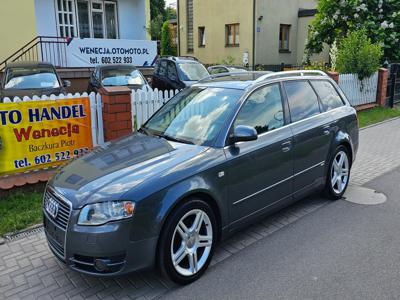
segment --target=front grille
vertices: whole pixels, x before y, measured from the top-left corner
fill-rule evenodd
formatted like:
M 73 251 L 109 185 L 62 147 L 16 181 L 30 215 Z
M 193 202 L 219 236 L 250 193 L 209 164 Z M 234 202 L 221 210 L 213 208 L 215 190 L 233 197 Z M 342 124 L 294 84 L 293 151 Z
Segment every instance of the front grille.
M 68 225 L 70 214 L 72 209 L 70 204 L 52 191 L 53 190 L 46 190 L 44 197 L 43 205 L 44 217 L 44 225 L 45 231 L 49 246 L 52 249 L 56 256 L 63 260 L 65 259 L 65 246 L 66 232 Z M 46 209 L 46 204 L 48 201 L 52 201 L 54 209 L 54 202 L 58 203 L 58 209 L 52 212 L 55 216 L 54 218 Z
M 43 203 L 46 203 L 50 198 L 54 200 L 58 203 L 59 207 L 58 212 L 56 218 L 52 218 L 49 216 L 47 217 L 52 219 L 52 221 L 65 231 L 67 229 L 71 208 L 69 204 L 56 195 L 50 191 L 46 190 Z

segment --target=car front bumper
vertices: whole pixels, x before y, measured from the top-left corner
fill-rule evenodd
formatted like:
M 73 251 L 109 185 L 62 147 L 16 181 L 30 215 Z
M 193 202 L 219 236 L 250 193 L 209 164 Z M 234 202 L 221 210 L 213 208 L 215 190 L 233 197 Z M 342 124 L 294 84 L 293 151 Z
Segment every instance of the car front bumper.
M 82 273 L 104 277 L 120 275 L 147 268 L 154 267 L 157 243 L 157 237 L 135 241 L 130 240 L 130 233 L 134 225 L 133 219 L 112 222 L 99 226 L 81 226 L 77 225 L 77 221 L 79 214 L 79 210 L 71 210 L 68 223 L 65 230 L 56 219 L 52 218 L 44 208 L 43 213 L 43 218 L 46 236 L 50 248 L 54 255 L 72 269 Z

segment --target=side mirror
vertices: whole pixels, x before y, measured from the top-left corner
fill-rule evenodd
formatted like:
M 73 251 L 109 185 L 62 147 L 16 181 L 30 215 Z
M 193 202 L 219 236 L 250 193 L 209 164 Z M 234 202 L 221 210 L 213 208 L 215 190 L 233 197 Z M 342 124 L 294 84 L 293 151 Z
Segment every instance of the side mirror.
M 231 143 L 235 143 L 243 141 L 253 141 L 258 139 L 258 137 L 257 132 L 254 127 L 241 125 L 237 125 L 239 126 L 236 126 L 233 133 L 230 137 Z
M 63 80 L 63 86 L 66 87 L 70 87 L 71 86 L 71 82 L 68 80 Z

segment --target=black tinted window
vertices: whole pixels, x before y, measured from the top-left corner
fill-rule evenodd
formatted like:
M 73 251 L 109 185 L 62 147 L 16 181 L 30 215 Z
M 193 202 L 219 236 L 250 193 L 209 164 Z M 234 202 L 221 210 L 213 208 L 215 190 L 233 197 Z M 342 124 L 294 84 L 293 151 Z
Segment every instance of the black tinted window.
M 158 75 L 162 76 L 166 76 L 167 72 L 167 61 L 161 61 L 159 65 L 158 71 Z
M 175 81 L 179 78 L 178 77 L 175 65 L 173 62 L 168 62 L 168 69 L 167 67 L 168 74 L 168 78 L 173 81 Z
M 294 81 L 292 82 L 285 82 L 284 84 L 288 99 L 290 111 L 292 122 L 294 122 L 319 114 L 320 112 L 317 96 L 312 88 L 308 82 L 304 81 Z
M 334 87 L 333 87 L 331 83 L 326 81 L 312 81 L 312 84 L 314 88 L 319 96 L 323 106 L 324 110 L 328 111 L 344 105 L 342 104 L 344 104 L 341 98 Z
M 155 75 L 158 75 L 159 71 L 160 62 L 158 60 L 155 65 L 154 72 Z
M 236 126 L 241 125 L 251 126 L 255 128 L 259 134 L 284 126 L 284 123 L 282 101 L 279 85 L 275 84 L 260 89 L 254 92 L 246 101 L 242 107 L 238 115 L 234 125 Z

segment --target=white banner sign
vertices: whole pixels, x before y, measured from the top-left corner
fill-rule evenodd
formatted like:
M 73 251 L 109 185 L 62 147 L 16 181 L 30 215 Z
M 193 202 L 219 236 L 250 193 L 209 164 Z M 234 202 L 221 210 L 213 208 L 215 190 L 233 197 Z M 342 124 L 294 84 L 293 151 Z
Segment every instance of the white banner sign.
M 68 67 L 93 67 L 102 64 L 132 64 L 136 66 L 151 66 L 154 64 L 157 54 L 157 41 L 137 40 L 115 39 L 85 39 L 73 38 L 66 47 Z

